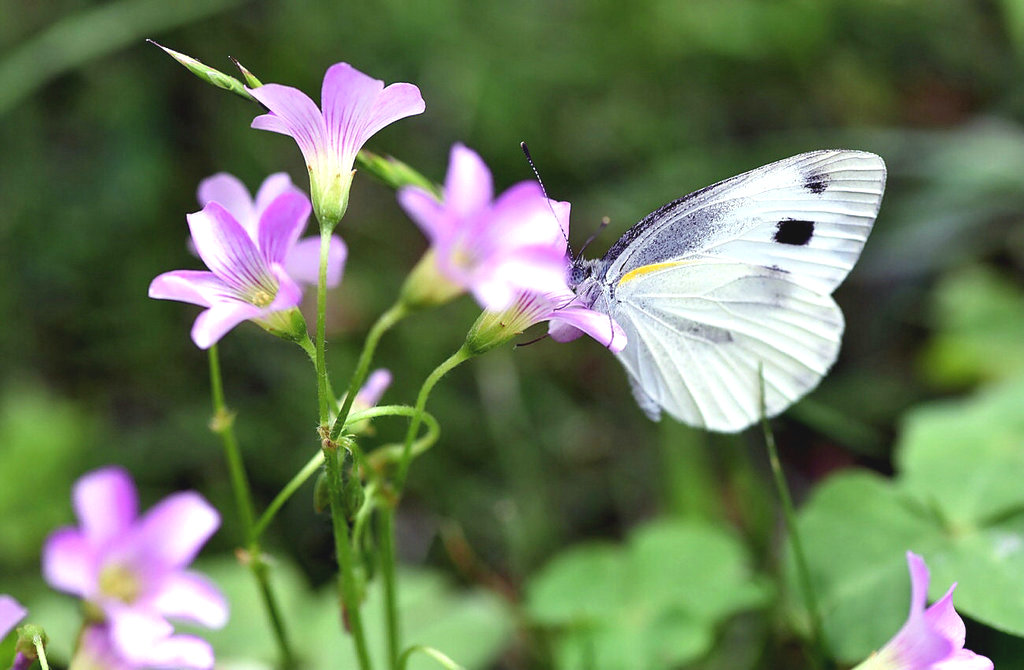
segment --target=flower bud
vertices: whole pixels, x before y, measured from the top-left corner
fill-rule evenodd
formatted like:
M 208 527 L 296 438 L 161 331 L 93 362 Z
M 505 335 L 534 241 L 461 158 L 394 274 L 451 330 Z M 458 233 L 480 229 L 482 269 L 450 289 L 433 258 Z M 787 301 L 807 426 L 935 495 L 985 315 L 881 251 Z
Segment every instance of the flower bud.
M 407 164 L 391 156 L 382 156 L 362 149 L 356 157 L 356 163 L 359 168 L 372 175 L 393 189 L 397 189 L 408 186 L 416 186 L 434 194 L 439 200 L 442 194 L 439 187 Z
M 351 184 L 355 170 L 338 172 L 310 167 L 310 193 L 314 211 L 321 228 L 328 231 L 332 231 L 343 217 L 347 209 Z
M 256 100 L 249 93 L 238 79 L 206 65 L 194 58 L 163 46 L 152 40 L 146 40 L 152 44 L 160 48 L 200 79 L 219 88 L 233 93 L 250 101 Z
M 462 287 L 442 274 L 438 268 L 434 249 L 429 249 L 409 274 L 400 292 L 400 300 L 404 307 L 411 311 L 442 305 L 448 302 L 464 292 Z
M 48 638 L 42 627 L 35 624 L 27 624 L 17 629 L 17 639 L 15 651 L 29 660 L 36 660 L 38 653 L 35 644 L 37 637 L 40 641 L 40 644 L 45 648 L 48 642 Z
M 325 512 L 330 507 L 330 498 L 329 487 L 326 473 L 321 471 L 316 480 L 313 493 L 313 505 L 316 513 L 321 514 Z
M 304 318 L 298 308 L 293 308 L 271 313 L 265 317 L 253 320 L 268 332 L 287 341 L 298 343 L 304 340 L 308 337 L 307 325 Z

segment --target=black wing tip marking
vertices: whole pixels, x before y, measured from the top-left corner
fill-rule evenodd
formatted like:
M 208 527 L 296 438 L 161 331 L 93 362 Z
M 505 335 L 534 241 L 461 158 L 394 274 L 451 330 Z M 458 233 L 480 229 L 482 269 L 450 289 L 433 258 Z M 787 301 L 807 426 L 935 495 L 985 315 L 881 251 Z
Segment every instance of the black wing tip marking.
M 828 187 L 830 180 L 829 175 L 810 173 L 805 176 L 802 184 L 804 188 L 814 194 L 819 195 L 825 192 Z
M 804 246 L 808 244 L 813 236 L 816 224 L 812 221 L 789 219 L 785 219 L 778 222 L 774 238 L 775 242 L 795 246 Z

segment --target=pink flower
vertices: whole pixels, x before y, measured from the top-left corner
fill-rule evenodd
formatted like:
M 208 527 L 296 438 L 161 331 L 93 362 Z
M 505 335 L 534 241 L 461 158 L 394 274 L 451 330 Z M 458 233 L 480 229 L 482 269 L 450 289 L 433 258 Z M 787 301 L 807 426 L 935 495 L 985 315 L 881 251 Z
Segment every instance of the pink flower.
M 8 595 L 0 595 L 0 641 L 26 616 L 27 612 L 14 598 Z
M 101 655 L 109 652 L 133 667 L 213 668 L 213 651 L 206 642 L 192 635 L 175 635 L 166 617 L 178 618 L 215 629 L 225 625 L 228 615 L 227 604 L 219 590 L 202 575 L 185 569 L 220 524 L 218 513 L 196 492 L 180 492 L 167 497 L 139 518 L 135 487 L 129 475 L 120 468 L 110 467 L 90 472 L 77 481 L 73 491 L 73 503 L 80 526 L 60 529 L 49 536 L 43 551 L 43 575 L 51 586 L 82 598 L 104 621 L 94 628 L 94 652 Z
M 199 185 L 197 195 L 200 206 L 204 207 L 211 202 L 216 202 L 225 208 L 246 231 L 252 240 L 258 240 L 258 227 L 264 214 L 279 196 L 286 193 L 292 194 L 302 199 L 309 208 L 309 200 L 305 193 L 295 187 L 287 173 L 276 173 L 269 176 L 263 181 L 254 200 L 250 195 L 249 191 L 237 177 L 227 173 L 219 173 L 203 180 Z M 301 284 L 316 286 L 318 282 L 320 243 L 320 236 L 310 236 L 299 240 L 288 250 L 283 263 L 286 272 L 292 279 Z M 339 236 L 331 235 L 327 274 L 327 287 L 333 288 L 340 284 L 347 255 L 347 247 Z
M 379 130 L 398 120 L 424 111 L 425 107 L 418 87 L 407 83 L 397 83 L 384 87 L 383 82 L 368 76 L 346 63 L 337 63 L 327 70 L 322 87 L 322 110 L 304 93 L 292 87 L 275 84 L 268 84 L 248 91 L 271 112 L 257 117 L 252 121 L 252 127 L 291 136 L 298 144 L 308 168 L 314 208 L 321 223 L 331 229 L 342 217 L 346 208 L 356 155 L 365 142 Z
M 385 391 L 390 385 L 393 377 L 388 369 L 380 368 L 375 370 L 368 376 L 366 381 L 357 393 L 352 406 L 352 412 L 362 411 L 376 406 Z
M 626 335 L 622 328 L 608 315 L 582 306 L 566 281 L 572 263 L 567 253 L 568 242 L 570 203 L 550 201 L 554 214 L 550 216 L 544 231 L 534 238 L 560 257 L 560 281 L 543 291 L 518 291 L 510 307 L 502 311 L 486 311 L 474 325 L 466 342 L 479 354 L 503 343 L 537 323 L 548 321 L 551 338 L 559 342 L 567 342 L 587 334 L 614 352 L 620 352 L 626 345 Z
M 310 214 L 310 200 L 295 188 L 287 188 L 278 175 L 268 178 L 253 205 L 241 184 L 231 185 L 232 178 L 225 174 L 204 181 L 200 188 L 200 200 L 208 200 L 202 210 L 187 217 L 195 249 L 210 271 L 177 270 L 161 274 L 150 283 L 149 297 L 181 301 L 207 307 L 194 322 L 191 335 L 196 345 L 203 349 L 209 348 L 233 327 L 246 320 L 253 320 L 271 332 L 293 339 L 305 336 L 305 325 L 296 309 L 302 294 L 297 282 L 310 280 L 309 245 L 298 241 Z M 344 252 L 339 240 L 334 246 L 335 260 L 343 260 Z M 334 271 L 340 280 L 341 265 L 338 261 Z M 290 262 L 296 277 L 291 276 L 286 267 Z M 227 204 L 208 198 L 221 197 Z M 280 191 L 272 198 L 268 196 L 275 190 Z
M 952 594 L 957 584 L 952 585 L 942 598 L 926 609 L 925 607 L 930 577 L 926 564 L 920 556 L 908 551 L 907 558 L 911 579 L 911 598 L 910 611 L 906 622 L 897 634 L 877 653 L 858 666 L 855 670 L 992 670 L 994 666 L 989 659 L 964 648 L 966 631 L 962 620 L 953 607 Z
M 565 253 L 549 242 L 550 233 L 557 228 L 552 208 L 538 184 L 531 181 L 517 183 L 494 200 L 491 174 L 479 155 L 459 143 L 452 147 L 442 202 L 438 202 L 434 195 L 418 187 L 405 187 L 397 193 L 400 204 L 430 240 L 434 263 L 442 275 L 459 288 L 469 290 L 485 309 L 496 311 L 510 307 L 519 291 L 547 292 L 565 284 Z

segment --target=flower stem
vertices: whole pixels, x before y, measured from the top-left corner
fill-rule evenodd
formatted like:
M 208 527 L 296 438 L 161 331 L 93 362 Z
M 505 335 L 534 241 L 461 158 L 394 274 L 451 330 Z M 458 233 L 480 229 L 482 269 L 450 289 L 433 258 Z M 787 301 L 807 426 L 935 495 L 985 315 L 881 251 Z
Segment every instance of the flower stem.
M 381 552 L 382 574 L 384 582 L 385 610 L 390 668 L 396 670 L 401 666 L 399 652 L 401 648 L 395 577 L 396 560 L 394 516 L 400 499 L 413 453 L 413 445 L 419 426 L 425 415 L 425 405 L 432 389 L 443 376 L 460 364 L 474 355 L 467 346 L 463 346 L 433 370 L 425 380 L 419 392 L 414 412 L 405 439 L 394 484 L 394 496 L 381 508 L 379 529 Z
M 767 450 L 774 481 L 781 504 L 788 535 L 805 604 L 811 620 L 811 634 L 814 651 L 812 661 L 815 668 L 825 668 L 828 655 L 821 615 L 796 522 L 795 512 L 790 491 L 780 461 L 774 436 L 762 412 L 762 423 Z
M 249 558 L 248 564 L 257 582 L 266 611 L 273 629 L 281 658 L 281 666 L 285 668 L 295 667 L 294 657 L 275 595 L 270 585 L 267 567 L 262 558 L 262 550 L 259 543 L 259 534 L 255 532 L 254 518 L 255 514 L 251 492 L 237 440 L 233 429 L 234 415 L 226 408 L 218 351 L 215 344 L 209 350 L 211 391 L 214 413 L 211 423 L 211 430 L 221 436 L 223 444 L 238 513 L 242 526 L 244 538 Z
M 330 435 L 330 440 L 337 440 L 345 424 L 355 398 L 361 386 L 365 381 L 369 373 L 369 369 L 376 347 L 382 335 L 408 314 L 407 308 L 401 303 L 396 303 L 382 314 L 370 329 L 366 339 L 355 370 L 349 384 L 343 404 L 331 428 Z
M 324 462 L 324 456 L 322 451 L 318 451 L 288 483 L 282 489 L 275 497 L 254 526 L 253 533 L 255 537 L 259 538 L 273 520 L 276 514 L 285 503 L 311 476 L 317 472 Z
M 49 670 L 48 661 L 45 652 L 42 636 L 38 634 L 33 636 L 32 641 L 42 670 Z
M 395 490 L 398 498 L 401 495 L 411 460 L 413 443 L 421 422 L 428 397 L 433 388 L 442 377 L 457 366 L 475 355 L 467 345 L 463 346 L 431 372 L 422 385 L 417 398 L 414 415 L 409 425 L 404 442 L 402 455 L 399 465 L 399 469 L 395 479 Z
M 319 428 L 323 458 L 326 469 L 336 556 L 339 569 L 339 588 L 343 605 L 342 617 L 353 638 L 360 670 L 368 670 L 372 668 L 362 623 L 359 598 L 356 587 L 354 564 L 343 500 L 341 467 L 339 459 L 339 445 L 328 434 L 332 400 L 325 356 L 325 331 L 327 274 L 332 227 L 321 221 L 320 230 L 321 237 L 317 291 L 317 316 L 314 366 L 316 370 L 319 419 Z
M 380 562 L 384 588 L 385 604 L 385 623 L 387 632 L 388 656 L 388 667 L 392 670 L 398 670 L 400 650 L 396 576 L 397 559 L 395 548 L 395 508 L 393 504 L 386 503 L 378 516 L 379 522 L 379 534 Z
M 401 656 L 399 662 L 399 669 L 404 670 L 407 666 L 409 659 L 413 653 L 419 652 L 432 658 L 440 665 L 447 670 L 465 670 L 465 668 L 457 663 L 441 652 L 431 647 L 420 645 L 414 645 L 406 649 Z
M 328 226 L 320 226 L 320 246 L 319 269 L 317 291 L 317 315 L 316 326 L 315 359 L 314 363 L 317 377 L 317 390 L 319 417 L 320 426 L 326 426 L 329 421 L 330 408 L 329 403 L 328 377 L 325 354 L 325 333 L 327 274 L 331 237 L 331 232 Z
M 339 586 L 344 607 L 343 618 L 352 634 L 360 670 L 369 670 L 372 666 L 369 655 L 361 617 L 359 598 L 356 588 L 353 558 L 343 500 L 342 481 L 339 455 L 340 447 L 325 440 L 324 455 L 327 471 L 327 478 L 334 536 L 336 557 L 339 567 Z

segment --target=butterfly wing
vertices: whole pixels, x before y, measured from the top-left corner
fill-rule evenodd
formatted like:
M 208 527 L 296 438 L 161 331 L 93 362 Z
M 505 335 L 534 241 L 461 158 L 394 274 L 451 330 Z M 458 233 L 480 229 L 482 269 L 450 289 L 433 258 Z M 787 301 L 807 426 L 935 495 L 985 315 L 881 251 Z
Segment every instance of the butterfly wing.
M 758 420 L 762 413 L 761 375 L 764 370 L 764 414 L 773 417 L 815 387 L 836 359 L 844 324 L 842 314 L 832 298 L 793 281 L 791 274 L 754 265 L 702 259 L 658 269 L 621 284 L 613 301 L 605 294 L 595 304 L 595 309 L 608 312 L 625 329 L 628 345 L 617 355 L 628 371 L 635 396 L 647 415 L 657 420 L 659 406 L 684 423 L 716 431 L 737 432 Z
M 699 259 L 729 261 L 790 273 L 791 280 L 823 294 L 831 293 L 848 273 L 859 256 L 877 214 L 884 189 L 886 173 L 882 159 L 873 153 L 847 150 L 825 150 L 801 154 L 756 169 L 718 183 L 673 202 L 648 215 L 625 234 L 604 257 L 605 280 L 614 290 L 618 283 L 667 263 Z

